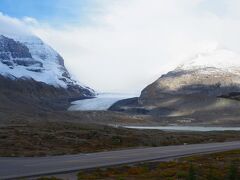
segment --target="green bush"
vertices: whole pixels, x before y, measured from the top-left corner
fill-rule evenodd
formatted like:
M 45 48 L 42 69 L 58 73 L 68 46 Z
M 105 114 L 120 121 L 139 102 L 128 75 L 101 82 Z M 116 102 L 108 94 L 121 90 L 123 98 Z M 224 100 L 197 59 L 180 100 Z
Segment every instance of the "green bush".
M 42 177 L 40 178 L 36 179 L 38 180 L 62 180 L 62 179 L 54 177 Z
M 238 173 L 238 169 L 236 163 L 232 162 L 229 168 L 229 172 L 228 177 L 229 180 L 238 180 L 239 178 Z
M 188 175 L 186 172 L 182 171 L 178 171 L 176 176 L 177 176 L 178 179 L 186 179 L 186 178 Z
M 188 180 L 196 180 L 197 178 L 195 169 L 191 163 L 189 170 L 189 173 L 187 179 Z

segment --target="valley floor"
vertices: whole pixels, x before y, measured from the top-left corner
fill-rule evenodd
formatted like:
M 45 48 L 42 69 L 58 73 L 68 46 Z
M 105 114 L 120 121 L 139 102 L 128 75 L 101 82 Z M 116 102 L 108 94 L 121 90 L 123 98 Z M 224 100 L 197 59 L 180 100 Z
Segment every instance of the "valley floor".
M 240 131 L 232 132 L 230 131 L 222 132 L 166 132 L 158 130 L 142 130 L 121 128 L 117 125 L 142 125 L 155 126 L 173 123 L 179 123 L 177 117 L 165 119 L 166 118 L 158 118 L 154 119 L 154 117 L 129 114 L 107 111 L 96 111 L 74 112 L 47 109 L 30 105 L 22 106 L 16 103 L 16 109 L 9 106 L 0 105 L 0 156 L 42 156 L 51 155 L 74 154 L 85 152 L 92 152 L 116 149 L 139 147 L 153 147 L 167 145 L 188 144 L 229 141 L 240 140 Z M 238 122 L 236 117 L 236 121 L 230 123 L 231 126 L 235 126 Z
M 99 124 L 77 122 L 59 121 L 47 121 L 43 119 L 40 121 L 22 123 L 17 123 L 0 126 L 0 156 L 9 156 L 13 157 L 18 156 L 42 156 L 51 155 L 74 154 L 85 152 L 94 152 L 107 150 L 131 148 L 136 147 L 153 147 L 169 145 L 187 144 L 191 144 L 213 142 L 219 142 L 239 140 L 240 138 L 240 132 L 194 132 L 166 132 L 158 130 L 141 130 L 118 128 L 111 127 Z

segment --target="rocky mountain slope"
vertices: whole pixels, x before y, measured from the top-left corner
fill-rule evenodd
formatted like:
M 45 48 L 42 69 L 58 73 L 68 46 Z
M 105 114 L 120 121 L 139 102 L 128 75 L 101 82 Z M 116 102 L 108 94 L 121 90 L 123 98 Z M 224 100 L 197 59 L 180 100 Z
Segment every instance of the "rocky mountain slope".
M 185 117 L 190 117 L 191 121 L 197 120 L 197 121 L 210 119 L 216 122 L 221 121 L 231 121 L 232 117 L 239 117 L 240 102 L 226 98 L 228 94 L 240 92 L 240 55 L 237 54 L 225 49 L 215 49 L 204 53 L 200 53 L 181 64 L 175 69 L 162 76 L 156 81 L 145 88 L 142 92 L 140 97 L 136 99 L 120 101 L 109 109 L 113 110 L 147 114 L 159 117 Z
M 31 35 L 27 36 L 12 36 L 0 35 L 0 93 L 1 91 L 0 100 L 0 104 L 1 112 L 5 113 L 8 106 L 10 108 L 17 107 L 24 110 L 39 107 L 57 109 L 62 109 L 67 108 L 68 100 L 70 98 L 76 99 L 81 98 L 85 98 L 94 96 L 94 90 L 82 85 L 71 77 L 71 76 L 65 67 L 63 58 L 54 50 L 37 37 Z M 26 108 L 27 104 L 30 106 Z
M 185 94 L 204 93 L 208 94 L 210 96 L 218 96 L 226 93 L 240 90 L 240 56 L 230 51 L 223 49 L 217 49 L 210 52 L 202 53 L 198 54 L 194 57 L 180 65 L 174 70 L 164 75 L 157 80 L 142 91 L 141 97 L 142 103 L 145 98 L 156 98 L 163 93 Z
M 240 91 L 240 56 L 228 50 L 222 49 L 215 49 L 215 50 L 208 52 L 198 54 L 180 65 L 174 70 L 161 77 L 156 81 L 152 84 L 145 88 L 142 92 L 140 99 L 141 103 L 146 103 L 151 99 L 156 100 L 157 98 L 161 98 L 162 94 L 166 93 L 169 94 L 194 94 L 203 93 L 209 96 L 219 96 L 231 92 Z

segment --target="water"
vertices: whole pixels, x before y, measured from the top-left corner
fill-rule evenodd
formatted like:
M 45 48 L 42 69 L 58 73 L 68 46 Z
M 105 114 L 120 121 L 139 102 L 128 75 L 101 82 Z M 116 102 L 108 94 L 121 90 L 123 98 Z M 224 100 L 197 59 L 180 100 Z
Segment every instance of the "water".
M 134 94 L 129 94 L 111 93 L 103 93 L 101 94 L 100 94 L 96 97 L 97 98 L 80 100 L 72 102 L 72 106 L 67 110 L 72 111 L 102 111 L 107 110 L 115 103 L 120 100 L 121 100 L 138 96 Z
M 191 131 L 202 132 L 219 131 L 240 131 L 240 127 L 210 127 L 192 126 L 125 126 L 123 127 L 131 129 L 148 130 L 156 130 L 173 131 Z

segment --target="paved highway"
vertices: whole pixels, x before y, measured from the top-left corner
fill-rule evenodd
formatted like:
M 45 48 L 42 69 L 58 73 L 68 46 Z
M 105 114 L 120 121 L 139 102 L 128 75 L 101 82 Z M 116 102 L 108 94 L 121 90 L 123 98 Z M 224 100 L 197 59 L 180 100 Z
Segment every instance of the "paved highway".
M 22 177 L 29 177 L 62 173 L 72 172 L 77 171 L 83 169 L 102 167 L 123 164 L 139 162 L 143 161 L 160 160 L 164 160 L 187 156 L 195 154 L 216 152 L 236 149 L 240 149 L 240 141 L 235 142 L 214 143 L 208 144 L 184 145 L 172 146 L 134 149 L 115 151 L 103 152 L 86 154 L 70 155 L 61 156 L 45 157 L 38 157 L 30 158 L 26 157 L 16 158 L 0 158 L 0 179 L 16 179 Z

